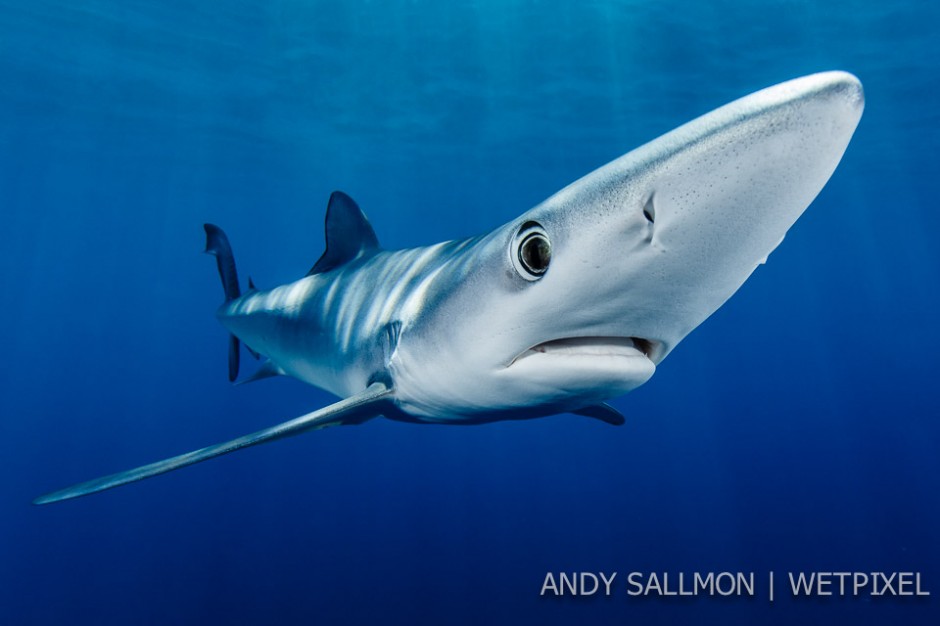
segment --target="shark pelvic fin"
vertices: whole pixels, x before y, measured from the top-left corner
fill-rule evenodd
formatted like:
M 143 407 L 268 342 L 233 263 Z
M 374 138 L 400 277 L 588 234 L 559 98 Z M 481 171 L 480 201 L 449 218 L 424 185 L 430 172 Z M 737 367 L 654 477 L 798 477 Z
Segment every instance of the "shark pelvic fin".
M 589 406 L 576 411 L 572 411 L 574 414 L 597 419 L 606 423 L 617 426 L 625 424 L 625 417 L 619 411 L 608 404 L 604 403 Z
M 324 273 L 336 268 L 358 257 L 364 252 L 378 249 L 379 245 L 376 235 L 367 218 L 353 199 L 342 191 L 334 191 L 330 198 L 326 212 L 325 225 L 326 250 L 307 275 Z
M 346 424 L 357 424 L 380 415 L 387 406 L 393 390 L 381 383 L 373 383 L 363 392 L 308 414 L 269 428 L 222 443 L 129 470 L 81 483 L 37 498 L 32 503 L 39 505 L 70 499 L 98 492 L 175 470 L 241 449 L 331 426 Z
M 257 360 L 261 358 L 261 357 L 260 353 L 259 353 L 252 348 L 246 344 L 244 344 L 245 349 L 246 348 L 253 358 Z
M 233 334 L 229 334 L 228 361 L 228 378 L 230 382 L 234 382 L 238 377 L 240 361 L 240 340 Z
M 277 376 L 287 375 L 287 373 L 281 368 L 270 360 L 266 360 L 252 375 L 235 383 L 237 385 L 241 385 Z

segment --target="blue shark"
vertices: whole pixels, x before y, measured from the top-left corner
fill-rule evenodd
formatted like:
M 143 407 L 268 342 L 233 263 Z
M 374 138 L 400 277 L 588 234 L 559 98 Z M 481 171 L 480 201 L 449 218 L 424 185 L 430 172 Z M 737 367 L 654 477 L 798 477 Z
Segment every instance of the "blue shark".
M 276 426 L 220 444 L 52 492 L 33 501 L 42 504 L 74 498 L 154 476 L 247 447 L 330 426 L 358 424 L 379 416 L 411 422 L 465 424 L 539 417 L 568 412 L 620 425 L 625 418 L 606 402 L 643 385 L 682 339 L 720 307 L 769 256 L 833 174 L 860 120 L 865 101 L 859 79 L 845 72 L 824 72 L 781 83 L 727 104 L 638 148 L 583 177 L 520 216 L 486 234 L 411 250 L 383 250 L 364 213 L 347 194 L 334 192 L 326 210 L 326 251 L 302 279 L 266 291 L 250 286 L 242 294 L 230 244 L 220 227 L 206 224 L 207 252 L 215 256 L 227 299 L 216 314 L 230 334 L 229 378 L 238 378 L 240 343 L 265 361 L 248 381 L 278 375 L 291 376 L 343 398 L 334 404 Z

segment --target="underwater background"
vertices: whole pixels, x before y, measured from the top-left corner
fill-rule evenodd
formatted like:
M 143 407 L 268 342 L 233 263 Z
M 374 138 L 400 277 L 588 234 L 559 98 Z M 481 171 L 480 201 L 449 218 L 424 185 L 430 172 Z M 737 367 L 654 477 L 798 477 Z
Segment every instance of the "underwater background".
M 236 2 L 4 0 L 0 2 L 0 323 L 0 624 L 831 624 L 928 624 L 940 618 L 940 333 L 937 329 L 940 280 L 940 111 L 940 4 L 924 1 L 393 1 L 244 0 Z M 589 171 L 694 117 L 767 85 L 829 68 L 852 71 L 866 86 L 867 110 L 838 170 L 783 244 L 731 300 L 685 340 L 644 387 L 612 403 L 628 417 L 621 429 L 572 415 L 463 428 L 409 425 L 384 420 L 312 433 L 99 495 L 44 508 L 29 501 L 50 490 L 251 432 L 326 405 L 335 398 L 294 380 L 278 379 L 235 388 L 226 381 L 226 335 L 213 316 L 223 298 L 213 259 L 203 255 L 203 221 L 222 225 L 231 238 L 242 277 L 266 288 L 301 277 L 323 251 L 323 214 L 330 191 L 342 188 L 361 204 L 386 248 L 415 246 L 477 234 L 504 223 Z M 619 571 L 668 572 L 755 571 L 759 595 L 748 598 L 539 597 L 548 571 Z M 917 571 L 928 598 L 789 598 L 769 603 L 763 584 L 767 571 Z

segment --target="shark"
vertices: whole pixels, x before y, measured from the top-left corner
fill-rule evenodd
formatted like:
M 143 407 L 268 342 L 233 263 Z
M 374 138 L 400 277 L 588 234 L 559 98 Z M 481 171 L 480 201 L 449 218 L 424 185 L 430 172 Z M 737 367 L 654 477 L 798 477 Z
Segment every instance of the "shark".
M 243 382 L 288 375 L 337 395 L 340 401 L 289 421 L 229 441 L 55 491 L 34 500 L 37 505 L 67 500 L 152 477 L 244 448 L 332 426 L 359 424 L 378 417 L 418 423 L 471 424 L 572 413 L 618 426 L 626 419 L 607 402 L 644 384 L 679 342 L 730 298 L 776 247 L 831 177 L 854 134 L 865 104 L 861 82 L 848 72 L 830 71 L 794 79 L 753 93 L 699 117 L 593 171 L 507 223 L 483 235 L 406 250 L 383 250 L 365 214 L 348 194 L 333 192 L 325 214 L 326 250 L 302 279 L 271 289 L 241 288 L 230 242 L 220 227 L 206 223 L 206 252 L 215 256 L 226 299 L 216 314 L 229 333 L 229 380 L 238 379 L 241 345 L 264 362 Z

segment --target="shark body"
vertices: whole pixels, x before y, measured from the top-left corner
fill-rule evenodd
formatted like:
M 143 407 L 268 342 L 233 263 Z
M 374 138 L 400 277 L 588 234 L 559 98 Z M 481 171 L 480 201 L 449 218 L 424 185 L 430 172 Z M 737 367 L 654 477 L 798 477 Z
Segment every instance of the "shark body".
M 773 250 L 830 178 L 859 123 L 864 104 L 861 83 L 849 73 L 825 72 L 782 83 L 723 106 L 611 162 L 565 188 L 521 216 L 483 236 L 410 250 L 384 251 L 356 202 L 341 192 L 332 194 L 326 216 L 326 252 L 303 279 L 272 289 L 241 292 L 229 243 L 220 228 L 206 224 L 207 252 L 216 255 L 227 298 L 217 315 L 231 334 L 229 375 L 237 378 L 239 342 L 267 360 L 250 380 L 288 374 L 346 399 L 289 422 L 221 444 L 80 484 L 36 499 L 40 504 L 78 497 L 166 472 L 241 448 L 328 426 L 359 423 L 377 416 L 420 422 L 468 424 L 572 412 L 619 425 L 624 417 L 604 402 L 642 385 L 681 340 L 725 302 Z

